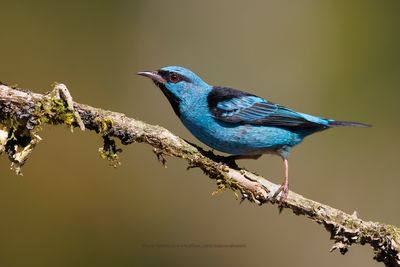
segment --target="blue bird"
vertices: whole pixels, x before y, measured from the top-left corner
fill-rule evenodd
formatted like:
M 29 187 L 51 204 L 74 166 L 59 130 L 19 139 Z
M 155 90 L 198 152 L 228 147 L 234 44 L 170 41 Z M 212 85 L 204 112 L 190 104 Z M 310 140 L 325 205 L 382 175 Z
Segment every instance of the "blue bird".
M 161 90 L 170 102 L 174 111 L 188 130 L 200 141 L 212 148 L 232 155 L 232 159 L 257 159 L 263 154 L 273 154 L 278 155 L 284 160 L 285 174 L 283 182 L 279 188 L 274 194 L 273 198 L 282 202 L 287 198 L 289 191 L 288 157 L 293 147 L 299 144 L 308 135 L 338 126 L 347 126 L 368 127 L 369 125 L 361 123 L 342 121 L 337 121 L 300 113 L 252 94 L 235 89 L 217 86 L 211 86 L 190 70 L 179 66 L 168 66 L 155 71 L 143 71 L 136 74 L 150 78 Z

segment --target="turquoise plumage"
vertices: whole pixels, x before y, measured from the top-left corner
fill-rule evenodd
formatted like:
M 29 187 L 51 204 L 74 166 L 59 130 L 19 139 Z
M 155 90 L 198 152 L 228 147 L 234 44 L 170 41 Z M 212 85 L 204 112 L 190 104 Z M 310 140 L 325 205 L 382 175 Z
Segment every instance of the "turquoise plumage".
M 355 122 L 337 121 L 318 117 L 298 112 L 249 93 L 227 87 L 211 86 L 190 70 L 176 66 L 163 67 L 157 71 L 144 71 L 137 74 L 151 78 L 169 100 L 176 114 L 189 131 L 203 143 L 217 150 L 233 155 L 234 159 L 255 158 L 267 153 L 279 155 L 284 161 L 285 167 L 285 178 L 280 188 L 275 193 L 273 197 L 282 201 L 287 197 L 289 190 L 288 167 L 288 157 L 292 148 L 300 143 L 308 135 L 337 126 L 356 126 L 365 127 L 370 125 Z

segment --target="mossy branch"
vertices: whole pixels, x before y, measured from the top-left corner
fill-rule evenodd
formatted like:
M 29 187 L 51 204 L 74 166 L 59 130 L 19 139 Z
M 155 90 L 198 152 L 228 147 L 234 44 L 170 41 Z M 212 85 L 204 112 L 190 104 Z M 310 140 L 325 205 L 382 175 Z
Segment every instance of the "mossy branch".
M 21 168 L 36 145 L 40 140 L 38 133 L 42 124 L 64 124 L 70 127 L 78 127 L 94 131 L 103 137 L 103 146 L 100 150 L 103 157 L 108 159 L 114 167 L 119 164 L 118 155 L 121 150 L 116 147 L 115 139 L 119 139 L 123 145 L 142 142 L 151 145 L 158 159 L 165 165 L 165 155 L 184 159 L 189 163 L 188 168 L 198 167 L 203 170 L 205 174 L 217 182 L 218 190 L 228 188 L 240 194 L 242 200 L 247 200 L 261 205 L 269 202 L 273 204 L 272 196 L 278 186 L 262 177 L 234 166 L 228 167 L 224 158 L 189 143 L 162 127 L 149 124 L 127 117 L 123 114 L 109 111 L 74 102 L 66 87 L 61 84 L 56 84 L 54 90 L 47 94 L 38 94 L 25 90 L 10 87 L 4 84 L 0 84 L 0 154 L 5 152 L 12 163 L 12 168 L 21 175 Z M 337 249 L 344 255 L 352 244 L 370 244 L 375 252 L 374 259 L 388 266 L 400 266 L 400 229 L 394 226 L 381 223 L 361 220 L 356 213 L 351 215 L 339 210 L 306 198 L 291 191 L 288 197 L 281 207 L 290 209 L 297 215 L 304 215 L 308 218 L 325 226 L 335 243 L 331 250 Z

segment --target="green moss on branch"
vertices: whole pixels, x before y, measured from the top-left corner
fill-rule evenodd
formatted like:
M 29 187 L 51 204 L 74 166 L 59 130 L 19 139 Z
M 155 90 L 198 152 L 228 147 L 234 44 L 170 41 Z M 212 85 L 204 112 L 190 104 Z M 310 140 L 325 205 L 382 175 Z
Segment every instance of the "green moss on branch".
M 9 155 L 11 161 L 19 159 L 34 148 L 38 140 L 37 131 L 43 123 L 59 124 L 91 130 L 101 134 L 103 141 L 101 155 L 112 162 L 114 166 L 118 164 L 118 155 L 121 151 L 117 148 L 115 140 L 119 139 L 123 145 L 139 142 L 147 143 L 153 147 L 160 160 L 164 162 L 166 155 L 185 159 L 189 164 L 189 168 L 197 167 L 201 169 L 211 178 L 217 181 L 217 191 L 229 188 L 241 194 L 242 199 L 247 199 L 258 204 L 268 203 L 272 193 L 279 187 L 266 179 L 245 170 L 241 170 L 233 166 L 228 167 L 220 162 L 225 162 L 224 158 L 215 155 L 191 144 L 159 126 L 150 125 L 134 119 L 128 118 L 123 114 L 104 110 L 73 102 L 65 86 L 58 85 L 59 93 L 54 95 L 45 95 L 37 94 L 24 90 L 16 90 L 5 85 L 0 85 L 0 144 Z M 304 215 L 308 218 L 326 227 L 335 243 L 333 248 L 345 253 L 352 244 L 369 244 L 374 248 L 376 260 L 384 262 L 388 266 L 400 266 L 400 230 L 395 226 L 361 220 L 355 214 L 350 215 L 331 207 L 306 198 L 291 191 L 284 205 L 298 215 Z M 6 132 L 7 138 L 3 139 Z

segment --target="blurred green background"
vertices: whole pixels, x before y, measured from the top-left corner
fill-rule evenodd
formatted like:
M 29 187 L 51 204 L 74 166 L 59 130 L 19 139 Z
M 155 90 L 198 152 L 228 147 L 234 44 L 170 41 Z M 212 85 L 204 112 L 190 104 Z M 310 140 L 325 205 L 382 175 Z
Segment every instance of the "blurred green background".
M 1 1 L 0 80 L 39 92 L 46 92 L 54 81 L 66 83 L 76 101 L 124 113 L 128 116 L 166 127 L 182 137 L 198 143 L 179 122 L 165 98 L 151 82 L 134 74 L 140 70 L 156 69 L 168 65 L 181 65 L 192 69 L 211 84 L 241 88 L 303 112 L 339 119 L 358 121 L 373 124 L 371 129 L 348 128 L 334 129 L 311 137 L 295 149 L 291 157 L 291 189 L 308 197 L 351 213 L 356 209 L 361 218 L 400 225 L 398 189 L 400 185 L 397 168 L 399 164 L 397 151 L 400 147 L 399 105 L 400 89 L 400 1 L 103 1 Z M 23 170 L 25 176 L 17 177 L 9 169 L 9 163 L 3 154 L 0 164 L 0 266 L 223 266 L 382 266 L 372 260 L 373 253 L 370 247 L 354 246 L 346 256 L 328 252 L 332 243 L 323 227 L 285 211 L 279 215 L 276 207 L 239 203 L 229 190 L 212 197 L 216 185 L 198 170 L 185 171 L 186 165 L 182 160 L 169 159 L 167 169 L 158 163 L 149 146 L 137 144 L 125 147 L 121 156 L 122 166 L 113 170 L 97 151 L 102 139 L 93 133 L 48 126 L 41 133 L 43 139 Z M 280 183 L 283 173 L 282 161 L 276 157 L 265 156 L 256 161 L 241 161 L 242 165 Z M 146 244 L 182 245 L 187 244 L 241 244 L 243 248 L 147 248 Z

